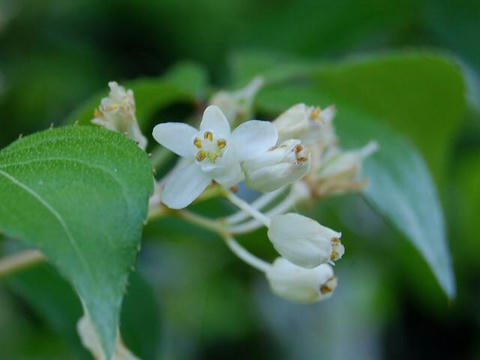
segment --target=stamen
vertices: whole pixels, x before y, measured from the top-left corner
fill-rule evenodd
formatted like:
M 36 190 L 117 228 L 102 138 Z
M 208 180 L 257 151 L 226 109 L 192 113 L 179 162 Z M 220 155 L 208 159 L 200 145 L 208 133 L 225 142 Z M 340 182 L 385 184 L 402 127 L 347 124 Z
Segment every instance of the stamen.
M 316 107 L 312 112 L 310 118 L 313 120 L 318 120 L 322 121 L 324 120 L 320 118 L 320 114 L 322 110 L 321 109 L 320 107 Z
M 334 261 L 338 259 L 339 255 L 337 251 L 333 250 L 331 254 L 330 259 Z
M 330 278 L 325 284 L 321 285 L 320 289 L 320 293 L 323 295 L 327 294 L 333 291 L 336 285 L 337 281 L 335 276 L 334 276 Z
M 303 150 L 305 148 L 300 144 L 299 144 L 295 146 L 294 151 L 297 154 Z
M 209 131 L 208 131 L 204 133 L 204 139 L 211 141 L 213 141 L 213 133 Z
M 219 149 L 221 149 L 225 148 L 226 144 L 227 144 L 225 139 L 220 139 L 218 140 L 217 141 L 217 145 Z
M 199 161 L 203 161 L 207 156 L 208 155 L 204 152 L 206 151 L 198 151 L 196 155 L 196 160 Z
M 301 156 L 299 157 L 297 157 L 296 160 L 301 163 L 305 162 L 309 159 L 307 157 Z
M 215 162 L 216 158 L 217 160 L 218 154 L 210 152 L 209 152 L 207 156 L 208 156 L 208 158 L 211 162 Z
M 200 138 L 196 137 L 193 142 L 193 143 L 196 147 L 200 149 L 201 147 L 202 149 L 202 142 Z

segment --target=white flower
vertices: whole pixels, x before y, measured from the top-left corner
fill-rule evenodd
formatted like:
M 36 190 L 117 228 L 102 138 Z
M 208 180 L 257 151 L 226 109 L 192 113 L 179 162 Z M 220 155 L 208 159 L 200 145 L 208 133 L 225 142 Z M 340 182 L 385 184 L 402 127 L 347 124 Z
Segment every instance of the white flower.
M 340 259 L 344 253 L 344 248 L 340 241 L 341 233 L 332 230 L 307 217 L 294 213 L 289 213 L 282 215 L 276 215 L 271 219 L 271 223 L 268 232 L 268 236 L 274 247 L 280 254 L 291 262 L 299 266 L 306 268 L 313 268 L 323 263 Z
M 291 139 L 265 152 L 257 157 L 243 163 L 242 167 L 245 172 L 246 180 L 248 186 L 256 190 L 264 192 L 269 192 L 294 182 L 306 175 L 309 170 L 311 161 L 310 152 L 303 146 L 299 140 Z
M 272 291 L 279 296 L 294 302 L 307 303 L 313 303 L 330 297 L 337 285 L 337 281 L 331 266 L 327 264 L 322 264 L 312 269 L 307 269 L 295 265 L 283 258 L 277 258 L 270 268 L 266 271 L 266 276 L 270 284 Z
M 187 206 L 200 195 L 213 179 L 228 188 L 244 178 L 239 162 L 248 160 L 264 152 L 276 144 L 278 136 L 276 129 L 270 122 L 254 120 L 245 122 L 231 132 L 229 123 L 222 112 L 217 106 L 211 105 L 205 110 L 200 126 L 200 131 L 184 123 L 163 123 L 156 126 L 153 131 L 153 136 L 157 142 L 185 159 L 173 172 L 166 181 L 161 200 L 170 208 L 179 209 Z
M 367 180 L 360 177 L 363 160 L 378 149 L 378 145 L 374 142 L 371 142 L 359 150 L 349 151 L 343 151 L 337 150 L 327 155 L 325 159 L 319 164 L 318 168 L 312 171 L 310 180 L 315 192 L 318 196 L 323 196 L 334 193 L 341 193 L 354 190 L 362 190 L 367 184 Z
M 323 110 L 318 107 L 308 106 L 302 103 L 293 106 L 279 116 L 273 122 L 277 129 L 279 134 L 279 141 L 284 141 L 292 138 L 299 139 L 305 144 L 309 144 L 319 142 L 329 144 L 335 141 L 335 135 L 332 124 L 333 118 L 336 112 L 335 107 L 331 106 Z
M 110 90 L 109 96 L 102 99 L 99 107 L 95 111 L 95 117 L 92 121 L 92 123 L 102 126 L 110 130 L 124 134 L 133 140 L 136 141 L 140 148 L 145 149 L 147 144 L 147 140 L 141 132 L 135 114 L 135 103 L 132 89 L 126 91 L 124 87 L 120 86 L 115 82 L 113 81 L 108 83 Z
M 240 123 L 250 117 L 252 110 L 253 101 L 255 96 L 264 83 L 263 79 L 261 77 L 257 77 L 243 88 L 239 90 L 231 92 L 225 91 L 221 91 L 215 94 L 211 100 L 210 103 L 217 106 L 222 110 L 229 121 L 233 124 Z

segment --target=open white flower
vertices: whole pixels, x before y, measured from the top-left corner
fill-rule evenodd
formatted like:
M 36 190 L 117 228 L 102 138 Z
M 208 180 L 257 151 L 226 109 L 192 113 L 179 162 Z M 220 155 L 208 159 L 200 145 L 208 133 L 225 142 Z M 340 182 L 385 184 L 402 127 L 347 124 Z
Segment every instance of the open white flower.
M 320 224 L 316 221 L 305 216 L 294 213 L 289 213 L 282 215 L 275 215 L 272 219 L 268 232 L 268 236 L 276 250 L 284 257 L 296 265 L 306 268 L 313 268 L 323 263 L 340 259 L 344 253 L 344 248 L 340 241 L 341 233 L 335 231 Z
M 294 264 L 283 258 L 277 258 L 272 265 L 266 272 L 266 276 L 270 284 L 272 291 L 279 296 L 294 302 L 307 303 L 313 303 L 330 297 L 337 285 L 337 281 L 331 266 L 327 264 L 322 264 L 312 269 L 305 269 Z
M 164 123 L 156 125 L 153 131 L 153 136 L 156 141 L 185 159 L 172 173 L 166 181 L 162 196 L 163 203 L 172 209 L 179 209 L 187 206 L 200 195 L 213 179 L 228 188 L 244 178 L 240 162 L 248 160 L 264 152 L 276 144 L 278 137 L 277 132 L 272 123 L 265 121 L 252 120 L 239 125 L 232 133 L 228 121 L 220 109 L 216 105 L 211 105 L 205 110 L 200 126 L 200 131 L 184 123 Z

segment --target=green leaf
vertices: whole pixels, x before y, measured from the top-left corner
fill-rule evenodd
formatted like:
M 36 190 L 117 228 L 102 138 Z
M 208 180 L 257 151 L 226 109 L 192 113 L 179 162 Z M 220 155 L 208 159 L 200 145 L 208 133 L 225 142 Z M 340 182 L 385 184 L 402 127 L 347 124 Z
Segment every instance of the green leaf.
M 76 126 L 49 130 L 18 140 L 0 152 L 0 192 L 2 199 L 0 206 L 0 231 L 12 237 L 18 238 L 30 245 L 39 248 L 72 284 L 82 300 L 95 325 L 108 357 L 112 354 L 116 339 L 119 313 L 129 272 L 135 261 L 140 242 L 142 226 L 147 214 L 147 202 L 153 186 L 151 167 L 147 157 L 134 143 L 123 136 L 100 128 Z
M 447 58 L 436 55 L 422 53 L 365 58 L 336 65 L 290 64 L 273 66 L 264 58 L 256 66 L 251 58 L 237 63 L 248 65 L 247 69 L 239 70 L 240 74 L 249 73 L 256 67 L 273 84 L 261 91 L 257 104 L 260 110 L 275 115 L 299 101 L 324 106 L 333 103 L 337 105 L 338 113 L 336 121 L 341 143 L 347 147 L 364 145 L 368 140 L 378 140 L 381 150 L 366 163 L 366 173 L 371 183 L 365 195 L 378 211 L 383 215 L 414 244 L 428 262 L 445 292 L 452 298 L 455 294 L 455 283 L 446 238 L 443 214 L 431 176 L 422 156 L 411 143 L 384 123 L 389 122 L 397 129 L 411 137 L 424 152 L 438 179 L 442 179 L 452 139 L 461 121 L 465 107 L 465 94 L 463 80 L 457 66 Z
M 48 264 L 42 264 L 11 275 L 6 280 L 9 287 L 20 297 L 60 336 L 66 339 L 78 356 L 89 359 L 90 355 L 82 345 L 77 333 L 77 323 L 82 314 L 82 307 L 74 291 L 68 282 L 62 278 L 54 268 Z M 126 294 L 123 302 L 121 314 L 121 332 L 123 340 L 131 351 L 142 359 L 153 359 L 157 357 L 160 326 L 159 322 L 158 305 L 152 289 L 140 273 L 134 272 L 130 276 Z
M 139 124 L 142 129 L 148 128 L 150 117 L 158 110 L 173 103 L 194 103 L 202 100 L 206 95 L 207 77 L 205 71 L 199 66 L 189 63 L 181 63 L 174 67 L 162 77 L 156 78 L 148 78 L 138 79 L 119 83 L 127 89 L 132 89 L 134 93 L 136 105 L 136 113 Z M 71 114 L 67 120 L 67 123 L 77 123 L 83 125 L 91 125 L 94 111 L 99 105 L 102 98 L 108 95 L 108 87 L 105 83 L 105 89 L 93 96 Z

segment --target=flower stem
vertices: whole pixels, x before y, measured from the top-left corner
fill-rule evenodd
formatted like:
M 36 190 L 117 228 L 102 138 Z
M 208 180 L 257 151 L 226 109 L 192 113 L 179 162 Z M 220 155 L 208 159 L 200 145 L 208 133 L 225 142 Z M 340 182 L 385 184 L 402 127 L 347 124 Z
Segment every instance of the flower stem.
M 227 245 L 233 253 L 245 262 L 260 271 L 264 272 L 268 271 L 271 265 L 268 263 L 255 256 L 249 252 L 236 241 L 233 237 L 229 236 L 225 236 L 224 238 Z
M 276 206 L 264 214 L 269 218 L 273 217 L 275 215 L 282 214 L 294 207 L 298 200 L 298 196 L 292 192 Z M 234 234 L 240 234 L 248 232 L 255 230 L 260 227 L 262 223 L 256 219 L 254 219 L 249 221 L 229 227 L 229 230 Z
M 226 191 L 226 195 L 229 200 L 238 207 L 242 210 L 246 212 L 269 228 L 271 220 L 266 216 L 262 213 L 240 198 L 238 197 L 230 191 Z
M 38 250 L 28 250 L 12 255 L 0 260 L 0 278 L 5 277 L 13 273 L 29 267 L 38 263 L 42 262 L 46 260 L 45 256 Z
M 223 223 L 217 220 L 212 220 L 208 218 L 194 213 L 187 210 L 180 210 L 175 212 L 179 217 L 191 223 L 212 231 L 221 235 L 226 234 L 227 230 Z
M 260 210 L 269 204 L 279 196 L 285 189 L 285 187 L 281 188 L 273 191 L 262 195 L 255 200 L 251 205 L 254 209 Z M 240 211 L 226 218 L 227 224 L 232 225 L 237 224 L 248 218 L 249 214 L 244 211 Z

